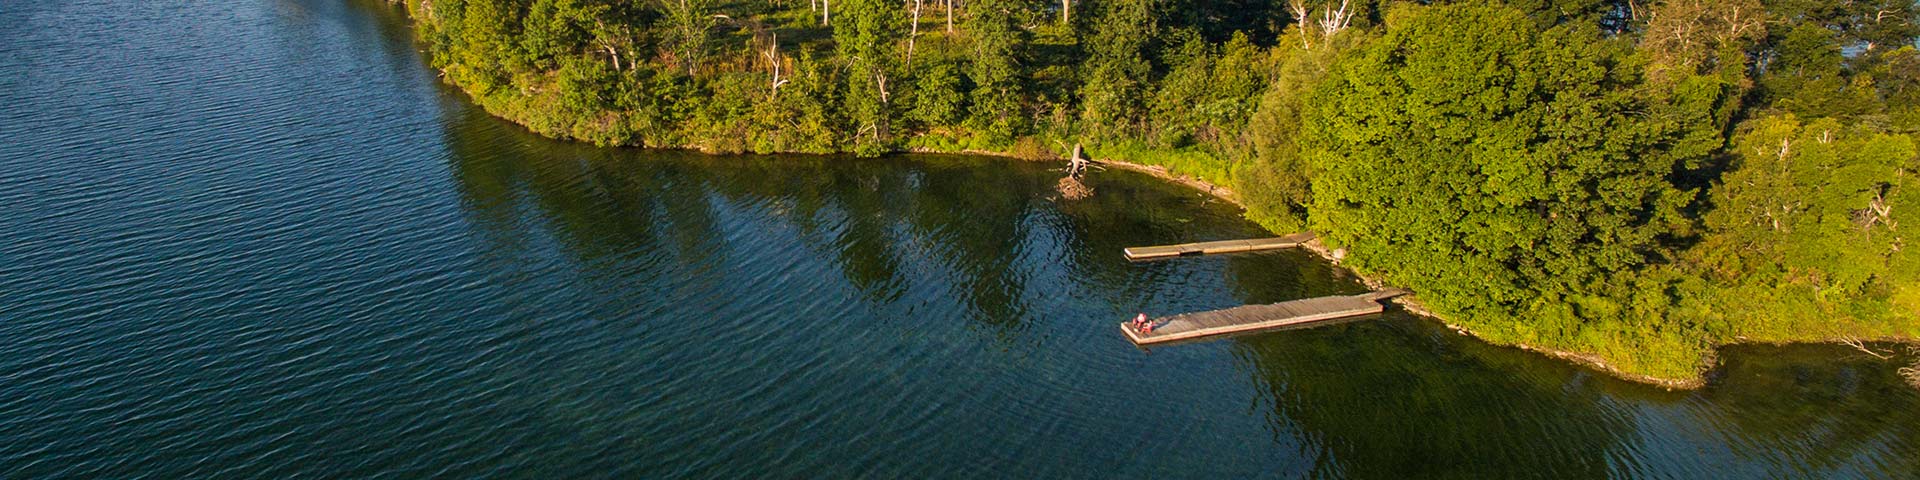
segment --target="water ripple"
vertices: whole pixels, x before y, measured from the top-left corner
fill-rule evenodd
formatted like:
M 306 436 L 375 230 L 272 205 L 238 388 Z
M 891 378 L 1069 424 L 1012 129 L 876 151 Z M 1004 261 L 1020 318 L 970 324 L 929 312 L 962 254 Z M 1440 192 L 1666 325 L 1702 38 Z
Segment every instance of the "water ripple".
M 0 10 L 0 203 L 0 403 L 0 478 L 399 477 L 891 477 L 1652 476 L 1879 476 L 1913 470 L 1920 400 L 1886 369 L 1813 348 L 1729 355 L 1728 385 L 1690 393 L 1655 392 L 1516 351 L 1479 344 L 1407 316 L 1142 352 L 1114 333 L 1115 323 L 1137 312 L 1168 313 L 1358 291 L 1360 285 L 1304 253 L 1129 264 L 1117 254 L 1124 246 L 1264 235 L 1229 208 L 1125 171 L 1103 173 L 1094 199 L 1049 201 L 1055 173 L 1043 165 L 973 158 L 713 157 L 568 145 L 542 140 L 463 104 L 416 55 L 403 19 L 383 0 L 178 3 L 82 0 Z

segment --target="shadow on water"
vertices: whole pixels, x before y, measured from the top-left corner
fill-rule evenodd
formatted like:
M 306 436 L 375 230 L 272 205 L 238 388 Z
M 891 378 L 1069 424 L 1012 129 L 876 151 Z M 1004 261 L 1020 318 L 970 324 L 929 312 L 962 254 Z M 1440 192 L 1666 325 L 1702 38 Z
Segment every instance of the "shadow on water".
M 669 261 L 691 266 L 728 263 L 711 257 L 731 250 L 801 247 L 780 255 L 830 258 L 840 276 L 874 306 L 913 300 L 912 295 L 951 297 L 964 306 L 967 318 L 1002 335 L 1016 335 L 1042 311 L 1033 301 L 1058 301 L 1072 295 L 1089 295 L 1113 304 L 1138 304 L 1148 290 L 1164 289 L 1170 275 L 1196 275 L 1180 265 L 1137 266 L 1126 263 L 1118 251 L 1144 242 L 1186 240 L 1192 233 L 1156 222 L 1186 210 L 1182 225 L 1199 216 L 1209 232 L 1223 224 L 1257 234 L 1221 205 L 1201 209 L 1178 187 L 1148 184 L 1130 173 L 1119 174 L 1112 193 L 1084 202 L 1056 203 L 1047 199 L 1055 174 L 1050 165 L 992 159 L 928 155 L 875 159 L 801 156 L 717 157 L 685 152 L 598 148 L 543 139 L 469 108 L 452 113 L 445 131 L 453 171 L 477 222 L 507 234 L 537 223 L 583 262 L 593 265 L 595 257 L 659 250 Z M 1199 275 L 1241 276 L 1293 287 L 1260 290 L 1277 301 L 1312 292 L 1353 290 L 1352 280 L 1321 275 L 1335 270 L 1305 254 L 1263 259 L 1226 259 L 1209 265 Z
M 1380 321 L 1349 324 L 1286 335 L 1238 340 L 1234 349 L 1253 366 L 1255 377 L 1269 389 L 1276 436 L 1306 436 L 1317 440 L 1315 475 L 1369 478 L 1391 477 L 1404 472 L 1422 472 L 1423 477 L 1510 477 L 1588 478 L 1608 476 L 1610 453 L 1634 433 L 1631 421 L 1608 412 L 1597 396 L 1576 394 L 1591 377 L 1562 369 L 1528 368 L 1539 361 L 1488 346 L 1458 340 L 1457 335 L 1397 312 Z
M 1122 247 L 1267 235 L 1219 201 L 1124 170 L 1096 173 L 1093 199 L 1054 201 L 1054 165 L 933 154 L 869 160 L 804 156 L 727 156 L 596 148 L 541 139 L 468 106 L 425 67 L 398 12 L 381 0 L 260 2 L 46 2 L 0 13 L 20 30 L 0 29 L 1 96 L 27 109 L 0 111 L 0 199 L 13 214 L 0 216 L 0 405 L 0 478 L 270 477 L 803 478 L 1663 477 L 1899 477 L 1914 472 L 1920 394 L 1899 385 L 1892 364 L 1827 347 L 1735 347 L 1707 390 L 1672 393 L 1610 379 L 1536 355 L 1483 344 L 1406 315 L 1139 351 L 1114 330 L 1134 313 L 1166 314 L 1361 291 L 1360 283 L 1303 251 L 1128 264 Z
M 592 148 L 540 139 L 468 108 L 447 130 L 453 173 L 476 222 L 507 238 L 544 230 L 538 238 L 502 239 L 504 245 L 552 241 L 596 277 L 646 279 L 609 288 L 699 295 L 693 301 L 741 301 L 711 293 L 729 290 L 727 270 L 772 276 L 803 274 L 808 259 L 820 260 L 878 321 L 920 312 L 984 327 L 1002 342 L 1025 343 L 1040 315 L 1091 316 L 1103 330 L 1129 305 L 1191 310 L 1363 291 L 1352 277 L 1303 251 L 1131 264 L 1117 254 L 1124 246 L 1199 240 L 1192 231 L 1220 237 L 1264 235 L 1222 210 L 1177 188 L 1152 187 L 1149 180 L 1115 176 L 1093 200 L 1065 203 L 1047 199 L 1054 173 L 1045 165 L 936 155 L 874 160 L 806 156 L 714 157 L 685 153 Z M 1884 364 L 1845 360 L 1845 354 L 1820 347 L 1737 347 L 1711 387 L 1697 392 L 1666 392 L 1605 377 L 1529 353 L 1480 343 L 1400 312 L 1375 319 L 1221 340 L 1259 388 L 1272 445 L 1310 460 L 1300 474 L 1384 479 L 1419 471 L 1423 477 L 1604 477 L 1622 474 L 1708 476 L 1721 472 L 1871 477 L 1911 469 L 1920 401 Z M 1226 297 L 1167 298 L 1166 284 L 1223 285 Z M 1209 350 L 1202 344 L 1172 348 Z
M 1089 318 L 1102 331 L 1129 310 L 1163 308 L 1168 313 L 1363 291 L 1364 287 L 1344 272 L 1303 251 L 1129 264 L 1118 253 L 1129 246 L 1270 235 L 1198 193 L 1118 171 L 1100 175 L 1095 198 L 1072 203 L 1050 200 L 1051 165 L 931 155 L 873 160 L 810 156 L 710 157 L 690 153 L 602 149 L 541 139 L 470 108 L 460 108 L 445 128 L 453 172 L 476 224 L 489 225 L 505 239 L 544 229 L 542 238 L 517 238 L 505 243 L 551 241 L 563 245 L 573 260 L 610 278 L 647 278 L 631 291 L 709 292 L 727 287 L 711 269 L 739 269 L 766 276 L 805 274 L 805 259 L 820 259 L 876 318 L 929 315 L 983 327 L 1004 342 L 1020 343 L 1050 317 Z M 1892 368 L 1823 347 L 1735 347 L 1710 388 L 1692 392 L 1669 392 L 1619 381 L 1536 355 L 1469 340 L 1426 320 L 1392 312 L 1381 318 L 1271 334 L 1236 337 L 1221 341 L 1259 391 L 1274 449 L 1290 449 L 1307 462 L 1282 469 L 1310 476 L 1395 477 L 1418 471 L 1424 477 L 1499 477 L 1714 476 L 1723 473 L 1872 477 L 1915 469 L 1920 399 L 1893 375 Z M 1193 345 L 1154 361 L 1166 367 L 1211 346 Z M 1223 295 L 1172 294 L 1182 287 L 1223 286 Z M 697 289 L 681 285 L 687 278 L 707 278 Z M 730 301 L 707 292 L 692 301 Z
M 1920 423 L 1920 397 L 1889 365 L 1911 363 L 1911 356 L 1890 361 L 1871 357 L 1850 348 L 1832 345 L 1737 346 L 1726 349 L 1723 364 L 1710 387 L 1688 398 L 1721 431 L 1717 433 L 1729 443 L 1752 448 L 1734 449 L 1734 454 L 1752 463 L 1791 466 L 1793 470 L 1834 476 L 1920 475 Z
M 1279 335 L 1235 339 L 1234 350 L 1268 391 L 1274 435 L 1278 439 L 1313 438 L 1314 476 L 1395 478 L 1414 471 L 1427 478 L 1588 478 L 1618 476 L 1746 477 L 1785 476 L 1887 478 L 1918 471 L 1913 453 L 1920 437 L 1920 397 L 1900 380 L 1886 362 L 1824 346 L 1732 347 L 1711 386 L 1697 391 L 1670 392 L 1617 380 L 1522 351 L 1479 343 L 1402 312 L 1381 321 L 1352 323 Z

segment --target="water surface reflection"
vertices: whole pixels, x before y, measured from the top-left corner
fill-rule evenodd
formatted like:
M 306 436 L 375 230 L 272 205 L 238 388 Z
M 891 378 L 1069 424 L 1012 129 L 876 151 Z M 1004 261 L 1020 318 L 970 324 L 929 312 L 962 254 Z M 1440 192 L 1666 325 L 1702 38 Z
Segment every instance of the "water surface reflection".
M 1406 315 L 1146 351 L 1131 347 L 1113 325 L 1137 312 L 1169 313 L 1361 291 L 1355 280 L 1303 252 L 1129 264 L 1119 254 L 1127 246 L 1265 235 L 1225 204 L 1128 172 L 1100 172 L 1090 201 L 1053 201 L 1053 166 L 969 157 L 728 157 L 587 147 L 542 140 L 484 115 L 435 80 L 397 14 L 381 0 L 163 3 L 106 0 L 36 3 L 0 12 L 0 232 L 0 478 L 351 477 L 1199 477 L 1408 476 L 1913 477 L 1920 396 L 1899 384 L 1892 364 L 1828 347 L 1735 347 L 1709 389 L 1674 393 L 1616 381 L 1532 354 L 1483 345 Z

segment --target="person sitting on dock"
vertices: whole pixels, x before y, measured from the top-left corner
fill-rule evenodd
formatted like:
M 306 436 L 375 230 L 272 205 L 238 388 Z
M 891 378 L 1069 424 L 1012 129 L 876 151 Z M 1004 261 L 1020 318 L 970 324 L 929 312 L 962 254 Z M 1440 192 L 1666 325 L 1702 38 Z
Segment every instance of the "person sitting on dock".
M 1149 319 L 1145 313 L 1141 313 L 1131 322 L 1133 329 L 1143 335 L 1147 334 L 1152 332 L 1155 326 L 1153 321 Z

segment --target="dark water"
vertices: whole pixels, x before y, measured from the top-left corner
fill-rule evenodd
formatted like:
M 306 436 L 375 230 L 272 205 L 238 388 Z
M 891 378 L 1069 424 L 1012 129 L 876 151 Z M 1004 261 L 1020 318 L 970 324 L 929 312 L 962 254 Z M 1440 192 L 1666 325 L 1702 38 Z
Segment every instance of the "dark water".
M 1734 348 L 1710 389 L 1672 393 L 1616 381 L 1537 356 L 1476 343 L 1409 316 L 1140 352 L 1125 343 L 1112 324 L 1138 311 L 1167 313 L 1362 290 L 1318 260 L 1292 253 L 1131 265 L 1120 259 L 1121 246 L 1260 235 L 1254 227 L 1188 191 L 1122 172 L 1100 173 L 1092 201 L 1054 203 L 1048 166 L 975 158 L 718 157 L 591 148 L 544 141 L 487 117 L 435 82 L 395 14 L 380 1 L 70 1 L 0 3 L 0 478 L 411 477 L 1096 477 L 1912 477 L 1920 474 L 1920 394 L 1898 382 L 1895 365 L 1831 347 Z

